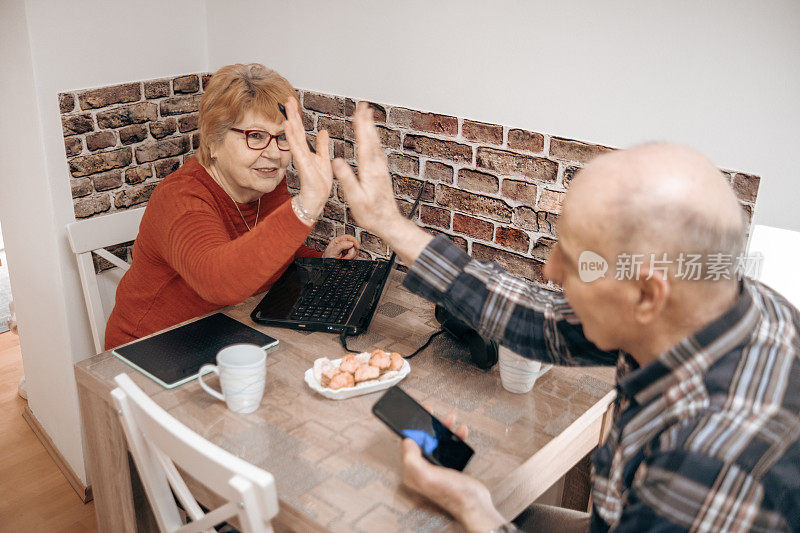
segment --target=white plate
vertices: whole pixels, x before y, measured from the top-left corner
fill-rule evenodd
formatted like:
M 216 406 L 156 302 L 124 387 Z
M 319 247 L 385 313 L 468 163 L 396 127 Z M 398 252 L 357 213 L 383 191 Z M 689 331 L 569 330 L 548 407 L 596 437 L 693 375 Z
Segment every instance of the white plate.
M 337 389 L 336 390 L 321 386 L 314 375 L 314 368 L 312 367 L 307 370 L 304 375 L 305 382 L 310 388 L 326 398 L 337 400 L 342 400 L 387 389 L 398 383 L 410 373 L 410 365 L 405 359 L 403 365 L 394 377 L 382 381 L 378 380 L 374 380 L 359 383 L 352 387 Z M 341 362 L 341 358 L 330 361 L 334 366 L 338 366 Z

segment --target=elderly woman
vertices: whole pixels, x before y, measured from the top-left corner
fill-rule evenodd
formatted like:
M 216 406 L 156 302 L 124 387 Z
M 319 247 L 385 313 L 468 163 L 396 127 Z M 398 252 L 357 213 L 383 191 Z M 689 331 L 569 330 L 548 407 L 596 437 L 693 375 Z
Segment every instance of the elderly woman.
M 229 304 L 237 303 L 270 287 L 296 257 L 321 255 L 303 244 L 330 195 L 332 180 L 327 131 L 318 132 L 316 155 L 307 146 L 295 90 L 285 78 L 259 64 L 225 66 L 212 76 L 200 103 L 199 118 L 200 143 L 197 153 L 156 187 L 147 205 L 133 249 L 133 263 L 118 285 L 115 306 L 108 321 L 105 337 L 106 350 Z M 353 237 L 344 235 L 331 240 L 321 257 L 354 258 L 359 247 Z M 292 198 L 286 187 L 285 173 L 293 157 L 300 181 L 300 193 Z M 285 121 L 278 105 L 284 104 L 289 117 Z

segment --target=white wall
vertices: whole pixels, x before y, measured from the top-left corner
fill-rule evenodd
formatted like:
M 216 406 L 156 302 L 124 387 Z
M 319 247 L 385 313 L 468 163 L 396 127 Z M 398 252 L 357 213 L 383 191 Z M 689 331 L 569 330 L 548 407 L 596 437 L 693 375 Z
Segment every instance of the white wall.
M 136 2 L 15 0 L 0 2 L 0 46 L 5 74 L 0 90 L 1 111 L 0 150 L 0 211 L 19 326 L 30 408 L 78 476 L 87 481 L 72 364 L 94 353 L 74 257 L 67 243 L 65 227 L 74 217 L 57 94 L 65 91 L 207 70 L 206 14 L 203 0 L 140 0 Z
M 258 60 L 283 73 L 298 87 L 456 115 L 619 147 L 651 140 L 667 140 L 689 145 L 708 155 L 718 166 L 762 175 L 755 220 L 760 224 L 800 230 L 800 188 L 796 184 L 800 171 L 795 158 L 800 105 L 800 2 L 789 0 L 638 1 L 597 2 L 588 0 L 566 2 L 486 0 L 321 2 L 311 0 L 230 2 L 207 0 L 210 69 L 235 61 Z

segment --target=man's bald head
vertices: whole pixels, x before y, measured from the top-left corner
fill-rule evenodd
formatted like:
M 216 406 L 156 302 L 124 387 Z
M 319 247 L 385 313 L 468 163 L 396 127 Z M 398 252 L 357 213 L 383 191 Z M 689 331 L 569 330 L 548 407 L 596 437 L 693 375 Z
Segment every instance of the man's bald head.
M 610 260 L 619 253 L 666 253 L 674 260 L 678 254 L 729 254 L 734 258 L 741 253 L 744 233 L 742 211 L 730 186 L 720 171 L 706 158 L 694 150 L 672 144 L 647 144 L 630 149 L 607 153 L 595 159 L 576 175 L 565 201 L 561 219 L 564 231 L 571 235 L 581 235 L 582 245 L 594 250 Z

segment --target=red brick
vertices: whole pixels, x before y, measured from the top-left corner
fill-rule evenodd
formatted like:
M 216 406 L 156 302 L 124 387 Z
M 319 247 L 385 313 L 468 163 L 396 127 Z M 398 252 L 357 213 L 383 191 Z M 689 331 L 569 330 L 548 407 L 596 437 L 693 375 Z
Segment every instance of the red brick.
M 392 174 L 393 188 L 395 196 L 405 196 L 415 200 L 424 182 L 421 180 Z M 431 185 L 426 186 L 425 191 L 422 196 L 421 201 L 426 202 L 433 202 L 435 197 L 435 187 Z
M 503 222 L 511 222 L 512 209 L 503 201 L 498 199 L 480 195 L 445 186 L 440 186 L 436 198 L 437 204 L 443 207 L 451 209 L 465 212 Z
M 170 117 L 165 120 L 150 122 L 149 126 L 151 135 L 157 139 L 161 139 L 176 132 L 177 128 L 177 119 Z
M 532 208 L 525 206 L 520 206 L 514 209 L 513 220 L 513 224 L 518 227 L 526 230 L 544 233 L 557 237 L 557 225 L 558 215 L 541 211 L 536 213 Z
M 427 161 L 425 164 L 425 179 L 430 180 L 439 181 L 447 183 L 453 183 L 454 179 L 454 170 L 452 166 L 436 161 Z
M 199 133 L 193 133 L 191 137 L 192 146 L 192 150 L 198 150 L 199 148 L 200 141 L 200 137 Z
M 61 116 L 62 124 L 62 132 L 64 136 L 80 134 L 95 130 L 94 129 L 94 123 L 91 114 L 83 114 L 79 115 Z
M 335 223 L 329 220 L 324 219 L 320 218 L 316 223 L 312 233 L 317 236 L 325 237 L 327 239 L 334 238 L 337 234 L 337 228 Z
M 286 172 L 286 179 L 287 187 L 291 189 L 300 189 L 300 184 L 299 177 L 296 170 L 291 165 Z
M 144 94 L 146 99 L 153 99 L 165 97 L 170 95 L 170 80 L 152 80 L 144 83 Z
M 78 93 L 78 98 L 81 108 L 85 110 L 106 107 L 113 104 L 135 102 L 141 99 L 141 93 L 140 84 L 138 83 L 123 84 L 85 91 Z
M 488 241 L 491 241 L 494 233 L 494 224 L 490 222 L 465 215 L 458 213 L 453 213 L 453 231 L 476 238 Z
M 143 144 L 136 147 L 135 150 L 136 159 L 139 164 L 156 160 L 183 154 L 189 150 L 189 136 L 185 137 L 169 138 L 164 140 Z
M 385 127 L 378 125 L 376 127 L 381 141 L 381 145 L 385 148 L 400 149 L 401 145 L 400 140 L 400 134 L 395 130 Z
M 88 197 L 79 199 L 74 202 L 74 210 L 76 218 L 86 218 L 109 210 L 111 206 L 110 199 L 108 194 L 103 194 L 101 195 Z
M 344 223 L 345 221 L 345 209 L 342 205 L 329 201 L 324 207 L 323 213 L 323 217 L 339 222 Z
M 199 105 L 202 95 L 198 94 L 192 95 L 178 96 L 162 100 L 160 103 L 161 116 L 165 116 L 183 114 L 197 112 L 199 109 Z
M 73 198 L 83 197 L 88 195 L 92 193 L 93 189 L 91 179 L 84 177 L 85 178 L 70 179 L 71 190 L 71 194 Z
M 188 114 L 190 115 L 181 116 L 178 120 L 178 130 L 182 133 L 193 131 L 197 129 L 199 116 L 198 114 Z
M 332 140 L 334 157 L 341 158 L 348 160 L 353 160 L 355 157 L 355 150 L 353 142 L 342 140 L 334 139 Z M 314 140 L 310 141 L 315 144 Z
M 431 113 L 426 113 L 404 108 L 396 107 L 390 109 L 388 120 L 390 124 L 394 124 L 407 129 L 444 135 L 455 136 L 458 134 L 458 120 L 456 117 Z
M 760 183 L 760 177 L 752 175 L 737 173 L 733 179 L 733 187 L 737 197 L 741 200 L 752 203 L 756 201 L 756 199 Z
M 444 159 L 456 162 L 462 162 L 471 163 L 472 159 L 472 147 L 452 141 L 446 141 L 418 135 L 406 135 L 403 144 L 404 148 L 423 155 L 440 159 Z
M 143 166 L 138 166 L 129 168 L 125 170 L 125 182 L 129 184 L 134 185 L 142 182 L 151 177 L 152 173 L 150 165 L 145 165 Z
M 510 129 L 508 133 L 508 146 L 510 149 L 530 151 L 531 152 L 542 152 L 544 148 L 544 136 L 538 133 L 519 129 Z
M 350 117 L 355 109 L 355 105 L 353 100 L 335 96 L 327 95 L 311 92 L 305 92 L 303 96 L 303 106 L 308 109 L 322 113 L 344 117 Z
M 460 169 L 458 173 L 458 186 L 463 189 L 470 190 L 474 192 L 478 192 L 497 193 L 499 189 L 499 182 L 498 178 L 490 174 L 485 173 L 469 169 Z
M 113 131 L 103 131 L 101 132 L 91 133 L 86 135 L 86 145 L 88 150 L 95 151 L 116 145 L 116 136 Z
M 117 188 L 121 186 L 123 182 L 122 177 L 122 173 L 119 169 L 114 171 L 106 172 L 94 175 L 91 179 L 95 190 L 99 192 Z
M 174 158 L 164 159 L 156 161 L 153 165 L 155 172 L 156 178 L 162 179 L 178 169 L 180 166 L 180 158 Z
M 205 90 L 212 76 L 212 74 L 208 73 L 207 74 L 203 74 L 201 77 L 201 85 L 203 90 Z
M 483 261 L 491 261 L 496 262 L 508 272 L 542 284 L 546 282 L 543 275 L 543 263 L 516 254 L 478 243 L 472 243 L 472 254 L 473 258 Z
M 502 185 L 502 196 L 515 201 L 524 203 L 530 206 L 535 205 L 537 196 L 537 185 L 532 183 L 521 181 L 506 179 L 504 179 Z
M 61 113 L 67 113 L 73 111 L 75 106 L 75 99 L 73 95 L 69 93 L 60 93 L 59 96 L 59 108 Z
M 387 158 L 388 167 L 390 172 L 397 173 L 407 176 L 419 176 L 419 158 L 410 156 L 399 153 L 390 153 Z
M 65 151 L 67 156 L 69 157 L 77 155 L 81 153 L 83 149 L 83 145 L 81 137 L 74 136 L 65 138 Z
M 327 130 L 331 138 L 351 140 L 355 139 L 352 123 L 345 119 L 320 116 L 317 123 L 317 131 Z
M 157 120 L 157 108 L 156 104 L 149 102 L 140 102 L 140 103 L 129 105 L 98 112 L 96 116 L 98 125 L 101 129 L 108 128 L 117 128 L 133 124 Z
M 552 137 L 550 143 L 550 155 L 561 160 L 574 161 L 581 163 L 585 163 L 597 156 L 605 152 L 614 151 L 609 147 L 556 137 Z
M 554 191 L 546 189 L 543 189 L 537 205 L 538 209 L 552 213 L 560 213 L 563 201 L 566 193 L 558 191 Z
M 524 231 L 511 227 L 498 226 L 495 231 L 495 237 L 494 239 L 497 244 L 522 252 L 527 252 L 530 244 L 530 237 Z
M 451 213 L 447 210 L 432 206 L 422 205 L 420 208 L 420 219 L 422 223 L 431 226 L 435 226 L 444 229 L 450 229 L 450 219 Z
M 503 138 L 503 127 L 499 125 L 489 124 L 467 120 L 464 120 L 462 127 L 462 136 L 469 141 L 501 145 Z
M 122 148 L 122 149 L 75 157 L 69 160 L 69 165 L 70 171 L 73 177 L 80 177 L 105 171 L 128 166 L 132 160 L 132 156 L 130 148 Z
M 547 181 L 555 181 L 557 177 L 558 167 L 557 163 L 544 158 L 489 148 L 479 147 L 477 151 L 477 167 L 495 171 L 505 176 L 517 175 Z
M 362 230 L 360 234 L 362 248 L 366 251 L 381 255 L 386 255 L 388 250 L 387 246 L 382 239 L 366 231 Z
M 146 202 L 157 185 L 157 183 L 148 183 L 126 189 L 115 194 L 114 197 L 114 205 L 118 208 L 126 208 Z
M 142 141 L 148 137 L 148 130 L 146 125 L 142 124 L 133 124 L 135 125 L 126 126 L 118 130 L 119 132 L 120 140 L 123 145 L 133 144 Z
M 315 116 L 313 113 L 303 110 L 302 113 L 302 118 L 305 131 L 315 131 Z
M 177 94 L 182 93 L 196 93 L 200 88 L 200 83 L 197 75 L 186 75 L 184 76 L 177 77 L 172 80 L 173 88 L 173 92 Z

